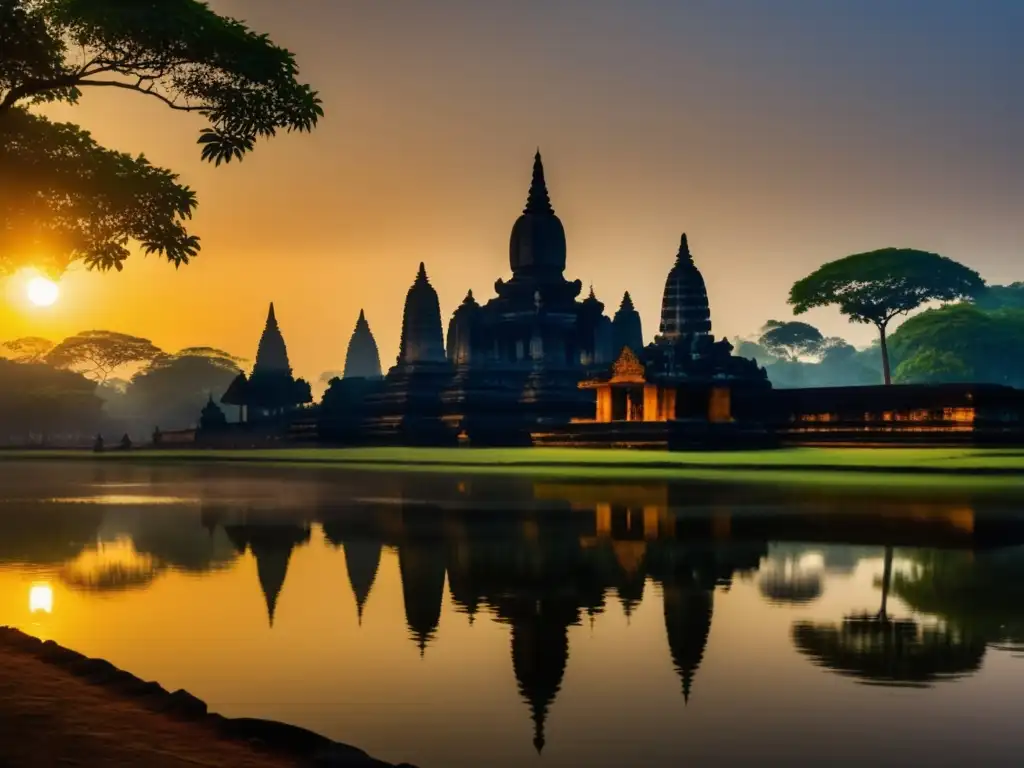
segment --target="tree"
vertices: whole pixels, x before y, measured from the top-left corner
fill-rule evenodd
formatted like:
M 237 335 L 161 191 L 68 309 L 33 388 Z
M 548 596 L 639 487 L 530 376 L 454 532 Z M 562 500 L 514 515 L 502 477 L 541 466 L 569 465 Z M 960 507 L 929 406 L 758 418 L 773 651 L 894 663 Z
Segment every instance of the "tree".
M 74 104 L 86 89 L 114 88 L 153 98 L 173 110 L 198 114 L 207 122 L 198 135 L 202 159 L 217 164 L 242 158 L 258 141 L 282 131 L 312 131 L 323 113 L 319 96 L 307 85 L 299 83 L 294 55 L 234 19 L 218 15 L 200 0 L 137 2 L 126 0 L 0 0 L 0 207 L 0 271 L 22 266 L 29 253 L 48 253 L 44 267 L 54 272 L 79 259 L 98 270 L 121 269 L 131 241 L 138 241 L 147 253 L 159 253 L 177 266 L 186 263 L 199 252 L 199 240 L 184 228 L 196 205 L 195 195 L 172 172 L 152 166 L 146 159 L 104 149 L 76 125 L 54 123 L 29 111 L 32 106 L 53 101 Z
M 974 297 L 984 289 L 984 281 L 976 272 L 948 258 L 919 250 L 890 248 L 870 252 L 855 254 L 826 264 L 793 285 L 788 300 L 798 315 L 816 307 L 834 305 L 853 322 L 872 324 L 878 329 L 885 385 L 891 383 L 890 364 L 886 339 L 886 328 L 893 318 L 910 312 L 931 301 L 950 302 Z
M 1019 386 L 1024 385 L 1024 309 L 1010 309 L 985 312 L 969 302 L 926 311 L 909 319 L 892 336 L 890 345 L 897 364 L 895 375 L 896 381 L 927 383 L 952 382 L 983 382 Z
M 53 342 L 41 337 L 23 337 L 0 344 L 7 357 L 15 362 L 28 363 L 37 363 L 42 361 L 54 346 Z
M 101 330 L 82 332 L 64 340 L 50 351 L 46 358 L 49 363 L 59 368 L 76 369 L 102 386 L 115 369 L 133 363 L 149 363 L 165 354 L 149 340 L 125 334 Z
M 132 378 L 124 397 L 125 415 L 141 430 L 149 430 L 156 424 L 162 429 L 184 428 L 197 423 L 204 406 L 211 398 L 219 399 L 240 371 L 237 365 L 229 366 L 225 361 L 232 356 L 218 358 L 205 355 L 179 354 L 159 357 Z
M 95 394 L 95 384 L 78 373 L 56 369 L 48 365 L 37 363 L 20 363 L 0 359 L 0 443 L 37 437 L 46 442 L 51 436 L 62 435 L 81 439 L 95 432 L 102 420 L 102 402 Z
M 989 285 L 975 298 L 974 304 L 981 309 L 987 310 L 1010 309 L 1024 309 L 1024 282 L 1016 282 L 1009 285 Z
M 777 358 L 793 361 L 797 361 L 801 358 L 818 356 L 826 339 L 816 327 L 800 321 L 785 321 L 769 320 L 762 329 L 762 334 L 759 339 L 759 344 Z

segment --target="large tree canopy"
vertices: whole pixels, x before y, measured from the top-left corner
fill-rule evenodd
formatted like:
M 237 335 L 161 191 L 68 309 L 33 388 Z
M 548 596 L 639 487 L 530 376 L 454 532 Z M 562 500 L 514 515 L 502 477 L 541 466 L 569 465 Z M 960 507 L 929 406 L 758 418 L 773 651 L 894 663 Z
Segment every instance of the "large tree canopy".
M 49 352 L 46 358 L 48 362 L 56 367 L 77 370 L 100 384 L 105 383 L 109 376 L 117 369 L 133 363 L 149 363 L 165 354 L 149 340 L 116 332 L 100 330 L 81 332 L 62 341 Z
M 9 359 L 23 363 L 41 363 L 54 346 L 53 342 L 41 337 L 20 337 L 0 344 L 0 352 Z
M 150 429 L 156 424 L 162 429 L 184 428 L 196 423 L 208 398 L 220 399 L 240 370 L 232 355 L 207 348 L 189 348 L 175 355 L 168 355 L 156 359 L 146 368 L 134 376 L 126 391 L 123 406 L 126 415 L 141 427 Z
M 971 304 L 966 303 L 927 311 L 913 317 L 899 327 L 890 340 L 894 358 L 898 363 L 895 372 L 895 380 L 909 383 L 982 382 L 1024 386 L 1024 309 L 1009 309 L 986 312 Z
M 931 301 L 954 301 L 974 297 L 984 289 L 984 282 L 978 273 L 946 257 L 919 250 L 889 248 L 850 256 L 825 264 L 810 275 L 795 283 L 791 290 L 789 300 L 796 314 L 801 314 L 813 308 L 834 305 L 853 322 L 875 325 L 879 332 L 884 381 L 887 385 L 891 382 L 890 366 L 886 338 L 886 328 L 893 318 L 910 312 Z
M 94 432 L 102 420 L 101 401 L 95 394 L 95 384 L 77 373 L 56 369 L 45 364 L 23 363 L 0 359 L 0 443 L 20 442 L 33 436 L 44 441 L 57 435 L 80 436 Z
M 769 320 L 763 328 L 758 343 L 777 358 L 795 361 L 803 357 L 816 356 L 822 351 L 825 339 L 820 330 L 810 324 L 798 321 L 787 321 Z
M 0 270 L 9 270 L 29 263 L 55 272 L 80 259 L 93 269 L 121 269 L 131 241 L 138 241 L 146 252 L 159 253 L 178 266 L 198 253 L 199 241 L 184 228 L 196 205 L 194 192 L 178 183 L 176 175 L 150 165 L 145 159 L 103 149 L 85 132 L 70 124 L 56 124 L 28 111 L 33 105 L 57 101 L 73 103 L 89 88 L 121 89 L 149 97 L 173 110 L 200 114 L 207 121 L 198 138 L 202 159 L 218 164 L 241 158 L 262 137 L 271 137 L 279 131 L 310 131 L 323 113 L 317 93 L 299 81 L 294 55 L 234 19 L 222 17 L 197 0 L 0 0 Z

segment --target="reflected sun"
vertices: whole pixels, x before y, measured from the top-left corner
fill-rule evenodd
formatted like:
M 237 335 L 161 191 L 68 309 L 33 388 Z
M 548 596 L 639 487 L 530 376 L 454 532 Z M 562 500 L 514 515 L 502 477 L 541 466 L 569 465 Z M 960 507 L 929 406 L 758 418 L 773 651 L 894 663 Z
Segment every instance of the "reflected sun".
M 32 585 L 29 592 L 29 605 L 30 613 L 37 613 L 41 612 L 49 614 L 53 612 L 53 589 L 49 584 L 44 583 Z
M 27 295 L 29 300 L 33 305 L 43 307 L 53 305 L 57 300 L 59 296 L 59 287 L 56 282 L 44 277 L 38 276 L 33 278 L 28 282 L 27 289 Z

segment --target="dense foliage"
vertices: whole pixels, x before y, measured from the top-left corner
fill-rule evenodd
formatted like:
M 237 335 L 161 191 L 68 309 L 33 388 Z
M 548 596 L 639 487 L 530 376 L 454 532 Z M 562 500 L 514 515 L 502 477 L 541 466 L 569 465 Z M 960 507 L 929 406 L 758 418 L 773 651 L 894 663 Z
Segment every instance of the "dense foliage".
M 899 382 L 932 383 L 959 381 L 994 383 L 1024 387 L 1024 309 L 983 310 L 972 304 L 966 303 L 927 311 L 909 319 L 894 332 L 891 341 L 894 359 L 898 362 L 894 378 Z
M 116 369 L 135 363 L 149 363 L 165 354 L 148 339 L 105 330 L 94 330 L 82 332 L 63 340 L 46 355 L 46 361 L 56 367 L 77 370 L 100 384 L 104 383 Z
M 871 252 L 855 254 L 826 264 L 793 285 L 789 299 L 795 314 L 801 314 L 813 308 L 834 305 L 853 322 L 872 324 L 878 329 L 884 381 L 890 384 L 891 376 L 886 336 L 887 325 L 897 316 L 907 314 L 932 301 L 951 302 L 974 297 L 984 291 L 984 282 L 976 272 L 946 257 L 918 250 L 889 248 Z
M 45 443 L 52 441 L 80 442 L 97 429 L 102 420 L 102 401 L 95 395 L 96 383 L 75 372 L 60 370 L 42 363 L 20 363 L 0 358 L 0 444 Z
M 152 166 L 146 159 L 104 149 L 76 125 L 54 123 L 30 111 L 33 106 L 49 102 L 75 103 L 87 89 L 118 89 L 149 97 L 176 111 L 197 113 L 207 122 L 199 136 L 202 159 L 218 164 L 241 158 L 262 138 L 274 136 L 278 131 L 311 131 L 323 113 L 316 92 L 299 81 L 294 55 L 238 21 L 218 15 L 200 0 L 0 0 L 0 271 L 8 271 L 28 263 L 55 272 L 80 259 L 91 268 L 120 270 L 134 240 L 148 253 L 160 253 L 175 265 L 186 264 L 199 251 L 199 240 L 184 227 L 196 207 L 196 197 L 172 172 Z
M 192 354 L 195 350 L 184 350 L 177 354 L 158 358 L 132 378 L 125 392 L 122 402 L 117 405 L 123 418 L 129 420 L 136 434 L 146 434 L 157 425 L 163 430 L 187 428 L 197 424 L 203 408 L 211 396 L 218 401 L 240 371 L 235 358 L 225 353 L 219 356 L 210 353 L 209 348 L 203 348 L 204 354 Z

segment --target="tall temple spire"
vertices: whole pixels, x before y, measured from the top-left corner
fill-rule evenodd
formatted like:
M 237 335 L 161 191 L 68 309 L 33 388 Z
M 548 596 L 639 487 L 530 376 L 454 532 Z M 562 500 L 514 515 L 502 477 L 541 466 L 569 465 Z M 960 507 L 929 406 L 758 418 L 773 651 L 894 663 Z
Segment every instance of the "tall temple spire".
M 363 310 L 361 309 L 352 335 L 350 339 L 347 351 L 343 378 L 380 378 L 382 374 L 378 347 L 371 331 Z
M 677 263 L 680 263 L 684 261 L 692 263 L 693 259 L 689 249 L 687 235 L 684 231 L 681 236 L 680 246 L 677 255 Z
M 289 376 L 291 372 L 286 346 L 277 321 L 273 301 L 269 306 L 268 314 L 265 326 L 259 342 L 253 373 L 275 373 L 286 372 Z
M 441 321 L 439 301 L 436 291 L 431 285 L 423 262 L 421 262 L 415 281 L 408 291 L 404 310 L 399 362 L 408 364 L 430 362 L 442 362 L 446 360 Z
M 660 330 L 660 341 L 672 344 L 699 336 L 708 336 L 712 330 L 709 305 L 705 282 L 690 253 L 686 233 L 682 237 L 675 263 L 667 276 L 663 297 Z
M 538 147 L 534 159 L 531 184 L 526 205 L 523 214 L 554 214 L 546 184 L 542 158 Z
M 547 187 L 542 159 L 538 149 L 534 159 L 531 183 L 525 208 L 513 226 L 510 239 L 510 264 L 513 274 L 532 280 L 551 281 L 558 284 L 564 283 L 563 273 L 566 265 L 566 241 L 564 229 L 552 206 Z
M 643 338 L 641 318 L 635 308 L 628 290 L 623 296 L 620 306 L 613 319 L 613 339 L 615 350 L 614 354 L 618 355 L 625 346 L 638 353 L 643 349 Z

